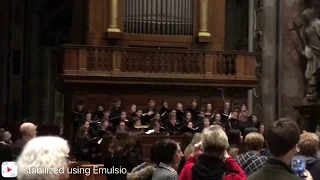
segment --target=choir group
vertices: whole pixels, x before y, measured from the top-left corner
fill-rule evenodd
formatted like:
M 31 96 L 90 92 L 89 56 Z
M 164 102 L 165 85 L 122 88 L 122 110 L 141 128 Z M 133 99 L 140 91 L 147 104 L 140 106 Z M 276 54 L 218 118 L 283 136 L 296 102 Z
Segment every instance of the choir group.
M 191 133 L 200 132 L 205 128 L 215 124 L 222 126 L 225 130 L 227 132 L 232 129 L 239 129 L 243 132 L 245 128 L 253 127 L 264 131 L 264 125 L 259 121 L 255 115 L 249 115 L 245 104 L 241 105 L 240 109 L 231 110 L 230 106 L 230 102 L 225 102 L 224 109 L 219 112 L 213 109 L 210 103 L 207 104 L 203 107 L 199 107 L 196 99 L 192 99 L 189 107 L 185 109 L 181 103 L 176 103 L 176 108 L 170 109 L 166 101 L 162 101 L 162 106 L 158 111 L 155 107 L 156 102 L 152 99 L 148 100 L 148 109 L 140 109 L 134 104 L 131 105 L 129 111 L 124 111 L 121 105 L 121 101 L 117 99 L 113 101 L 113 106 L 110 110 L 106 110 L 101 106 L 98 107 L 96 112 L 85 111 L 83 102 L 79 101 L 76 108 L 73 113 L 73 129 L 77 130 L 74 134 L 74 144 L 75 148 L 74 153 L 78 160 L 89 160 L 96 162 L 92 158 L 96 159 L 100 149 L 99 146 L 102 142 L 103 137 L 113 135 L 120 131 L 134 131 L 140 134 L 144 134 L 177 135 L 189 132 Z

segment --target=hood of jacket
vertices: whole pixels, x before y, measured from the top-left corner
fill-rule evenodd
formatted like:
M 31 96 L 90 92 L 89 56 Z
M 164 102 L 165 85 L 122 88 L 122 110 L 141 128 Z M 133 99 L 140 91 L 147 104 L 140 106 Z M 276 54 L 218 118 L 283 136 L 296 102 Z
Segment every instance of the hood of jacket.
M 144 180 L 151 179 L 153 174 L 156 169 L 155 165 L 146 163 L 142 163 L 142 164 L 134 168 L 131 172 L 127 174 L 127 179 L 130 180 Z

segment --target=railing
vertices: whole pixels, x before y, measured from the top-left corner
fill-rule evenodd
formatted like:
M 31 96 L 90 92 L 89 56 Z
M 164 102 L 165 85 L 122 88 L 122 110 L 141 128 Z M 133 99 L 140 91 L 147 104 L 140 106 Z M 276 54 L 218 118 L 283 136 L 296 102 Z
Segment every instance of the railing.
M 150 48 L 137 48 L 115 47 L 82 46 L 64 45 L 65 52 L 64 69 L 64 75 L 108 76 L 123 77 L 148 77 L 167 78 L 214 79 L 247 80 L 256 80 L 256 53 L 240 52 L 206 51 L 194 50 L 177 50 Z

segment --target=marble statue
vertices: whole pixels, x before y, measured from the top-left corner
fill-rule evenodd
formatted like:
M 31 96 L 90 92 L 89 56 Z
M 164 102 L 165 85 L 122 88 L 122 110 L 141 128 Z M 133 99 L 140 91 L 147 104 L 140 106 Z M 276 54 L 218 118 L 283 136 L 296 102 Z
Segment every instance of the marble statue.
M 314 76 L 313 75 L 320 66 L 320 19 L 317 18 L 313 9 L 305 9 L 302 15 L 303 23 L 303 27 L 301 31 L 302 42 L 304 47 L 303 52 L 304 56 L 308 59 L 307 66 L 305 72 L 305 76 L 307 80 L 308 84 L 307 97 L 308 95 L 310 96 L 315 95 L 315 90 L 314 86 L 316 85 L 316 80 Z

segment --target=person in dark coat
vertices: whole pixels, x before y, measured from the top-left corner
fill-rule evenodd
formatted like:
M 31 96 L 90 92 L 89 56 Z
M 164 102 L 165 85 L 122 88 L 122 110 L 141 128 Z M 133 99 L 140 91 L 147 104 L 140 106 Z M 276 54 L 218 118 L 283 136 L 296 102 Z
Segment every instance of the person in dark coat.
M 283 118 L 273 123 L 273 125 L 267 128 L 266 135 L 266 139 L 271 155 L 267 160 L 265 166 L 250 175 L 246 180 L 268 180 L 272 179 L 279 180 L 301 180 L 301 177 L 298 177 L 295 172 L 291 169 L 289 165 L 293 158 L 296 153 L 298 143 L 300 139 L 300 130 L 298 126 L 294 121 L 290 119 Z M 304 172 L 308 179 L 312 179 L 310 173 Z
M 0 158 L 0 162 L 1 164 L 6 161 L 12 161 L 13 159 L 11 148 L 11 147 L 4 142 L 4 134 L 5 132 L 2 128 L 0 131 L 0 154 L 1 154 Z

